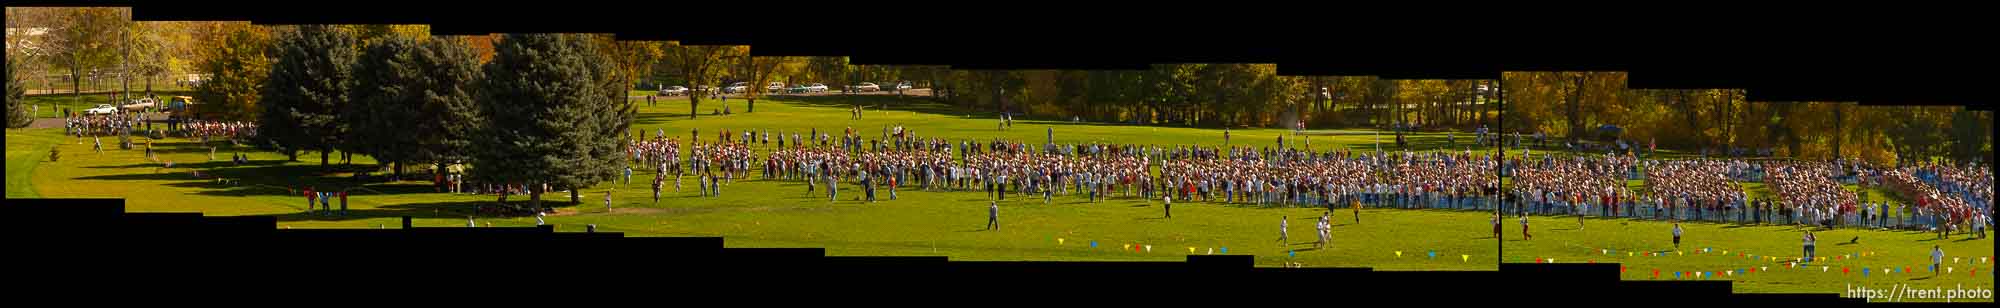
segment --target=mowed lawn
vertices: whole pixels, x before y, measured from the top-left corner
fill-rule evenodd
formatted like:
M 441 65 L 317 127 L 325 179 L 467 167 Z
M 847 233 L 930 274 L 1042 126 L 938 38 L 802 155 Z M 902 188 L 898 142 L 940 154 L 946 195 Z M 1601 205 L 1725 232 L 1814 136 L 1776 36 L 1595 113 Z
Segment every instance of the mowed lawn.
M 1086 204 L 1084 196 L 1057 196 L 1051 204 L 1016 194 L 1001 202 L 1001 230 L 984 231 L 988 199 L 985 193 L 901 191 L 898 200 L 889 200 L 885 189 L 874 204 L 853 200 L 863 193 L 853 184 L 842 183 L 839 200 L 830 202 L 822 189 L 808 196 L 803 183 L 779 180 L 738 180 L 723 187 L 721 197 L 698 197 L 696 178 L 687 177 L 680 192 L 668 191 L 657 205 L 650 198 L 651 171 L 637 169 L 631 184 L 605 183 L 582 191 L 582 204 L 568 204 L 566 194 L 544 195 L 560 212 L 546 218 L 561 231 L 581 233 L 586 225 L 634 236 L 722 236 L 729 247 L 819 247 L 834 255 L 948 256 L 958 260 L 1174 261 L 1190 253 L 1255 254 L 1260 266 L 1279 266 L 1291 261 L 1314 267 L 1371 267 L 1387 270 L 1493 270 L 1499 257 L 1498 243 L 1487 232 L 1485 212 L 1465 211 L 1366 209 L 1357 224 L 1351 211 L 1334 211 L 1333 243 L 1320 251 L 1311 249 L 1315 220 L 1325 210 L 1177 202 L 1172 219 L 1164 219 L 1161 205 L 1131 197 Z M 140 150 L 115 150 L 115 138 L 105 138 L 106 152 L 92 152 L 90 140 L 63 136 L 60 129 L 9 130 L 8 195 L 59 198 L 103 197 L 126 198 L 129 212 L 200 212 L 211 216 L 276 215 L 282 228 L 370 228 L 399 226 L 401 216 L 413 216 L 418 226 L 463 227 L 469 217 L 482 226 L 528 226 L 536 223 L 533 217 L 490 217 L 473 213 L 473 207 L 496 202 L 495 196 L 435 193 L 425 178 L 402 182 L 356 181 L 349 171 L 372 167 L 375 161 L 356 154 L 353 168 L 322 172 L 317 153 L 304 153 L 293 163 L 280 154 L 220 144 L 214 162 L 208 161 L 208 147 L 186 139 L 172 138 L 153 141 L 161 161 L 175 161 L 175 168 L 162 170 Z M 871 109 L 862 120 L 848 120 L 847 98 L 827 97 L 760 100 L 755 113 L 744 113 L 744 100 L 729 99 L 733 115 L 711 116 L 706 113 L 719 102 L 704 99 L 699 118 L 688 120 L 686 100 L 667 100 L 656 106 L 643 106 L 634 126 L 651 137 L 658 129 L 685 140 L 691 128 L 699 128 L 706 142 L 720 129 L 767 129 L 805 134 L 811 128 L 836 135 L 849 126 L 876 139 L 884 125 L 904 125 L 916 135 L 981 140 L 1001 138 L 1039 143 L 1053 126 L 1056 142 L 1087 142 L 1222 145 L 1222 130 L 1017 119 L 1012 130 L 1000 130 L 993 114 L 954 113 L 940 106 L 915 104 L 889 96 L 855 97 L 871 104 L 888 100 L 889 110 Z M 305 199 L 290 189 L 304 186 L 327 189 L 352 189 L 347 216 L 305 215 Z M 1374 135 L 1363 130 L 1310 137 L 1316 151 L 1335 147 L 1373 151 Z M 1230 143 L 1273 147 L 1281 134 L 1292 148 L 1305 146 L 1289 130 L 1240 129 L 1231 131 Z M 1422 134 L 1411 139 L 1420 147 L 1444 147 L 1443 134 Z M 240 181 L 234 186 L 193 178 L 193 170 Z M 1278 241 L 1280 218 L 1289 216 L 1291 246 Z M 253 162 L 238 167 L 227 160 L 234 150 L 251 155 Z M 47 149 L 52 146 L 63 150 L 61 162 L 47 162 Z M 614 207 L 607 212 L 602 202 L 606 191 L 612 191 Z M 1462 146 L 1471 136 L 1458 136 Z
M 1816 256 L 1828 259 L 1803 263 L 1793 268 L 1796 259 L 1803 257 L 1803 233 L 1807 228 L 1788 225 L 1739 225 L 1731 223 L 1683 222 L 1684 238 L 1678 250 L 1672 244 L 1671 222 L 1618 218 L 1587 218 L 1580 229 L 1574 216 L 1530 216 L 1529 227 L 1533 240 L 1524 240 L 1518 217 L 1510 216 L 1503 220 L 1505 262 L 1619 263 L 1626 269 L 1621 276 L 1628 280 L 1673 280 L 1675 271 L 1684 273 L 1680 280 L 1732 280 L 1736 292 L 1775 293 L 1841 293 L 1849 287 L 1891 288 L 1899 284 L 1907 288 L 1955 287 L 1989 289 L 1993 287 L 1994 239 L 1968 239 L 1969 235 L 1959 234 L 1940 240 L 1934 232 L 1844 228 L 1814 232 L 1818 239 Z M 1898 205 L 1909 205 L 1908 200 L 1883 189 L 1869 187 L 1859 189 L 1871 200 L 1893 200 Z M 1764 183 L 1744 182 L 1743 187 L 1753 201 L 1774 197 Z M 1929 269 L 1930 251 L 1936 245 L 1945 251 L 1945 264 L 1934 273 Z M 1643 180 L 1630 180 L 1627 185 L 1642 190 Z M 1704 276 L 1693 276 L 1691 272 L 1704 272 Z M 1884 273 L 1886 268 L 1895 268 L 1896 272 Z M 1730 270 L 1747 271 L 1732 274 Z

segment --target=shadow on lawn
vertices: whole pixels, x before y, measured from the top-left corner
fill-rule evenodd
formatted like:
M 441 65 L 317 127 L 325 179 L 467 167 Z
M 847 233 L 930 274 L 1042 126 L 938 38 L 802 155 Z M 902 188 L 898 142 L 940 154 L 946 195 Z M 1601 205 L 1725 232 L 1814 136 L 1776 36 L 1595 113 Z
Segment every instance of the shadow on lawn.
M 387 177 L 378 175 L 358 179 L 342 176 L 318 176 L 324 172 L 316 165 L 288 165 L 281 161 L 271 160 L 267 161 L 255 161 L 236 168 L 233 162 L 224 161 L 189 164 L 176 164 L 173 169 L 157 170 L 158 164 L 138 164 L 119 166 L 96 166 L 87 168 L 128 168 L 146 170 L 135 173 L 91 176 L 73 178 L 82 180 L 179 181 L 163 185 L 174 187 L 205 189 L 195 194 L 217 196 L 287 195 L 297 193 L 289 190 L 310 187 L 322 190 L 348 190 L 357 195 L 390 195 L 432 193 L 439 192 L 425 181 L 390 182 Z M 204 169 L 200 178 L 194 177 L 189 167 Z M 217 183 L 216 177 L 231 180 L 234 184 Z
M 273 215 L 279 222 L 298 221 L 344 221 L 380 218 L 396 218 L 407 216 L 414 218 L 446 219 L 472 216 L 476 218 L 510 218 L 531 217 L 528 211 L 496 211 L 504 206 L 495 200 L 482 200 L 480 201 L 455 201 L 389 205 L 366 209 L 348 209 L 344 215 L 340 215 L 338 200 L 331 204 L 336 209 L 329 213 L 323 211 L 317 214 L 307 212 Z M 543 207 L 552 209 L 573 207 L 579 205 L 562 200 L 545 200 L 541 203 Z M 528 201 L 510 198 L 505 207 L 528 209 Z

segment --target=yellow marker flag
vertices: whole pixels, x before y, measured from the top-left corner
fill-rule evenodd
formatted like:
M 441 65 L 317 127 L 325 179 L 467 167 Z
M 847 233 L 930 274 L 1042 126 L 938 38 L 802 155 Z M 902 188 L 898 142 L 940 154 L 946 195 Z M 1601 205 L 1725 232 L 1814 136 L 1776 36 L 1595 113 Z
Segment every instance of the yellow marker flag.
M 1065 242 L 1065 240 L 1061 238 L 1058 238 L 1058 244 L 1061 245 Z
M 1124 244 L 1122 250 L 1127 250 L 1131 249 L 1131 245 L 1129 244 Z
M 1151 252 L 1152 250 L 1152 245 L 1145 245 L 1145 251 L 1147 252 Z
M 1394 252 L 1397 257 L 1401 257 L 1402 253 L 1401 251 L 1396 251 Z
M 1634 253 L 1628 251 L 1628 257 L 1630 257 L 1634 256 Z
M 1462 255 L 1462 260 L 1465 260 L 1462 262 L 1469 262 L 1469 255 Z
M 1683 255 L 1684 257 L 1685 252 L 1683 251 L 1677 251 L 1678 256 L 1679 255 Z
M 1191 254 L 1196 252 L 1196 247 L 1188 247 L 1188 249 Z

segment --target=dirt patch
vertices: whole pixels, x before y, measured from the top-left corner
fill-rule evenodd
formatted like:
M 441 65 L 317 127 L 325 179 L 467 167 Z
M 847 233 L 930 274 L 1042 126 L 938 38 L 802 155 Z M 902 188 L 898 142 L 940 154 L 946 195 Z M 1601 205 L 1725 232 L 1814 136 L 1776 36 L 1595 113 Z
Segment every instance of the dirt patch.
M 26 128 L 62 128 L 65 124 L 65 119 L 43 118 L 39 118 L 32 121 L 31 124 Z

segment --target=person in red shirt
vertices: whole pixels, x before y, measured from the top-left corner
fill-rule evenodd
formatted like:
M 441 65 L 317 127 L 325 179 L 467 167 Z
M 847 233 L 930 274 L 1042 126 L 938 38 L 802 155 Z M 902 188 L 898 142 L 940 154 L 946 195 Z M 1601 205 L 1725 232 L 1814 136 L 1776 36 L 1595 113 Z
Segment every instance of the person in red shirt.
M 312 212 L 317 201 L 317 195 L 314 191 L 313 187 L 309 186 L 309 187 L 305 189 L 305 196 L 308 200 L 308 205 L 307 209 L 309 213 Z

